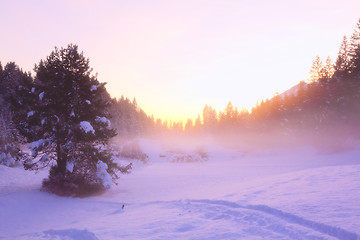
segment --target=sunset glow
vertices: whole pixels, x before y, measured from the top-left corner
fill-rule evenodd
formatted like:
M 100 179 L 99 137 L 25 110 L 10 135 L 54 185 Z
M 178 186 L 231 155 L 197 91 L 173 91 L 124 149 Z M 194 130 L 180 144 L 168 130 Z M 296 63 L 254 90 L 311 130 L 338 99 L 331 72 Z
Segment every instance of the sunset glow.
M 334 60 L 344 34 L 350 35 L 359 17 L 360 2 L 356 0 L 334 1 L 288 1 L 284 0 L 270 1 L 132 1 L 38 1 L 3 1 L 0 10 L 0 19 L 2 23 L 2 35 L 0 49 L 2 63 L 14 61 L 25 70 L 32 71 L 34 64 L 45 58 L 55 46 L 61 47 L 71 43 L 78 44 L 80 48 L 90 60 L 90 64 L 98 75 L 99 80 L 107 83 L 107 89 L 113 97 L 125 96 L 131 99 L 136 98 L 138 104 L 147 114 L 169 120 L 180 120 L 184 121 L 188 118 L 195 118 L 207 103 L 221 111 L 230 100 L 237 108 L 245 107 L 250 108 L 262 99 L 272 97 L 276 91 L 282 92 L 308 77 L 309 70 L 313 60 L 318 54 L 324 61 L 329 54 Z
M 95 240 L 212 239 L 267 240 L 290 239 L 360 239 L 360 0 L 69 0 L 2 0 L 0 6 L 1 35 L 0 40 L 0 239 L 82 239 Z

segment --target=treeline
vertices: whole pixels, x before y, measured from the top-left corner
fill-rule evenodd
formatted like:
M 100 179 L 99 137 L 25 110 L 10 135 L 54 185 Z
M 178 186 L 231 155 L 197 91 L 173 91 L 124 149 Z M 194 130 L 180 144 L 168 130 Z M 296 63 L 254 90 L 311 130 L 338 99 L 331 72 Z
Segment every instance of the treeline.
M 359 20 L 352 36 L 348 39 L 345 35 L 340 47 L 337 58 L 334 62 L 328 57 L 324 64 L 318 55 L 314 61 L 310 70 L 309 79 L 301 82 L 288 91 L 281 94 L 276 94 L 273 98 L 262 101 L 250 110 L 244 109 L 240 110 L 230 102 L 223 111 L 218 112 L 213 107 L 206 105 L 201 115 L 194 121 L 190 119 L 185 123 L 172 123 L 169 128 L 174 132 L 181 131 L 185 134 L 210 134 L 217 136 L 226 133 L 234 134 L 239 137 L 257 133 L 263 134 L 268 133 L 285 136 L 298 136 L 305 133 L 309 136 L 318 136 L 324 134 L 331 134 L 338 137 L 360 137 L 360 24 Z
M 119 98 L 114 98 L 110 106 L 109 111 L 112 117 L 111 120 L 112 126 L 116 129 L 118 136 L 126 138 L 130 138 L 142 136 L 154 132 L 155 124 L 154 118 L 152 116 L 148 116 L 138 105 L 135 98 L 132 101 L 128 98 L 122 96 Z
M 106 110 L 109 119 L 118 136 L 126 138 L 142 136 L 146 134 L 160 134 L 167 133 L 187 135 L 210 135 L 217 136 L 230 133 L 239 137 L 254 134 L 272 133 L 276 135 L 288 136 L 308 133 L 312 136 L 328 133 L 346 137 L 350 136 L 358 138 L 360 133 L 359 129 L 360 111 L 359 105 L 360 95 L 360 20 L 353 33 L 348 39 L 345 35 L 341 44 L 337 58 L 334 62 L 328 57 L 324 64 L 320 58 L 316 57 L 310 70 L 310 76 L 308 80 L 301 82 L 285 93 L 277 94 L 271 99 L 263 100 L 250 110 L 244 109 L 239 109 L 229 102 L 224 110 L 218 112 L 215 108 L 207 105 L 195 120 L 190 119 L 186 122 L 167 122 L 147 115 L 137 104 L 135 99 L 131 100 L 124 97 L 112 99 L 102 84 L 104 90 L 101 94 L 101 98 L 108 103 Z M 22 144 L 36 138 L 29 133 L 29 126 L 35 122 L 33 109 L 43 97 L 39 89 L 43 87 L 38 79 L 40 75 L 32 76 L 29 72 L 25 72 L 13 62 L 0 66 L 0 162 L 13 166 L 17 160 L 23 158 L 23 153 L 20 149 Z M 40 69 L 35 68 L 35 73 Z M 34 133 L 38 133 L 35 128 Z
M 26 101 L 30 105 L 29 98 L 33 85 L 33 79 L 30 73 L 23 72 L 14 62 L 6 64 L 3 68 L 0 62 L 0 163 L 10 166 L 15 165 L 16 161 L 19 161 L 22 156 L 22 152 L 20 150 L 20 144 L 25 142 L 24 138 L 20 133 L 21 125 L 16 123 L 20 116 L 27 109 L 17 107 L 20 106 Z

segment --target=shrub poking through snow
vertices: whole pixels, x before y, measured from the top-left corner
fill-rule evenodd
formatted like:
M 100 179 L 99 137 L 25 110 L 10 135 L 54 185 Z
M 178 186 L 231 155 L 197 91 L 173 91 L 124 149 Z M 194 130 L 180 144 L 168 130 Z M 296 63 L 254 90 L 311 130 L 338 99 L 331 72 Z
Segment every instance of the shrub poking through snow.
M 122 149 L 120 153 L 120 156 L 124 158 L 133 159 L 139 160 L 145 163 L 147 163 L 148 159 L 148 155 L 142 152 L 138 143 L 139 142 L 133 141 L 122 146 Z
M 180 163 L 186 163 L 199 162 L 203 162 L 208 160 L 208 155 L 203 149 L 199 148 L 194 151 L 194 152 L 186 154 L 180 151 L 176 151 L 170 152 L 170 154 L 169 158 L 171 162 Z
M 27 169 L 38 169 L 49 165 L 52 166 L 48 178 L 43 181 L 43 190 L 60 195 L 71 196 L 84 196 L 101 191 L 111 186 L 112 181 L 118 179 L 120 173 L 127 173 L 131 166 L 120 166 L 113 162 L 115 152 L 108 146 L 108 141 L 117 134 L 110 127 L 110 118 L 107 108 L 111 100 L 103 84 L 99 83 L 95 76 L 91 76 L 91 70 L 89 66 L 89 60 L 79 53 L 76 45 L 70 45 L 66 48 L 56 49 L 44 60 L 35 67 L 37 90 L 40 100 L 33 110 L 36 114 L 29 116 L 33 119 L 28 125 L 29 133 L 36 131 L 36 135 L 32 135 L 28 137 L 31 141 L 32 159 L 24 164 Z

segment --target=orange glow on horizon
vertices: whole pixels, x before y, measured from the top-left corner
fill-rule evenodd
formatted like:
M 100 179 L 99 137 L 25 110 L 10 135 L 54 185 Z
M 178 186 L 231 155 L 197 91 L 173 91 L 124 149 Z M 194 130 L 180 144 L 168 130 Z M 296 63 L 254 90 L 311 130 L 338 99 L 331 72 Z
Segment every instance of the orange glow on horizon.
M 69 0 L 62 1 L 47 1 L 40 4 L 25 0 L 21 5 L 16 1 L 6 1 L 2 3 L 0 18 L 5 23 L 2 30 L 7 33 L 0 47 L 2 64 L 13 61 L 26 71 L 31 71 L 36 64 L 53 50 L 54 46 L 63 47 L 70 43 L 77 44 L 86 57 L 90 58 L 90 65 L 98 74 L 99 82 L 107 82 L 107 88 L 112 97 L 124 96 L 130 99 L 136 98 L 139 106 L 149 115 L 167 121 L 179 121 L 186 122 L 189 118 L 195 120 L 206 104 L 222 112 L 229 101 L 240 110 L 243 106 L 249 110 L 263 99 L 271 98 L 275 91 L 283 92 L 303 80 L 308 78 L 311 65 L 317 54 L 324 60 L 328 56 L 335 60 L 344 34 L 350 36 L 359 17 L 360 1 L 349 0 L 339 1 L 298 1 L 290 4 L 285 0 L 279 0 L 277 4 L 263 0 L 259 2 L 249 1 L 128 1 L 82 1 L 74 3 Z M 34 29 L 40 22 L 43 27 Z

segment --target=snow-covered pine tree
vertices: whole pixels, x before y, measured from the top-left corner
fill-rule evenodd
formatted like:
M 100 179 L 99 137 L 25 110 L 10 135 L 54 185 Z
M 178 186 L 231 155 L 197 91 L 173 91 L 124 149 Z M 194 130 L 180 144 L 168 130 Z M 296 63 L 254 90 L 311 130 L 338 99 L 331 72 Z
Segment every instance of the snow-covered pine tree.
M 99 83 L 96 77 L 91 74 L 92 70 L 89 65 L 89 61 L 78 50 L 78 46 L 70 44 L 67 48 L 55 49 L 45 60 L 41 60 L 35 67 L 36 76 L 35 81 L 35 92 L 37 96 L 37 103 L 27 115 L 29 126 L 28 136 L 31 141 L 30 147 L 32 151 L 33 160 L 24 163 L 27 169 L 37 169 L 52 164 L 49 176 L 43 183 L 43 188 L 47 191 L 60 195 L 72 195 L 79 196 L 93 193 L 102 190 L 111 185 L 111 182 L 119 177 L 118 173 L 127 173 L 131 166 L 119 166 L 114 162 L 115 152 L 110 148 L 108 143 L 109 139 L 116 135 L 114 130 L 110 128 L 109 114 L 107 109 L 110 99 L 103 83 Z

